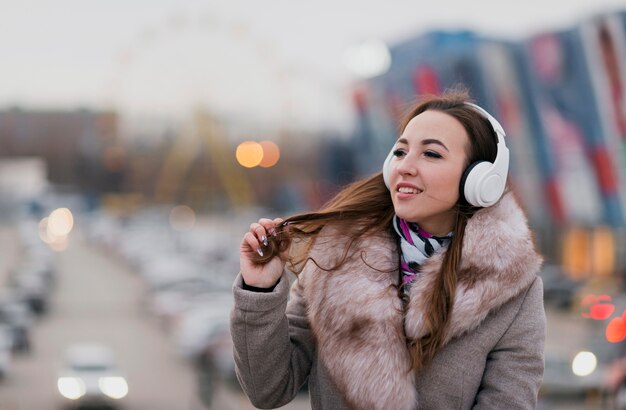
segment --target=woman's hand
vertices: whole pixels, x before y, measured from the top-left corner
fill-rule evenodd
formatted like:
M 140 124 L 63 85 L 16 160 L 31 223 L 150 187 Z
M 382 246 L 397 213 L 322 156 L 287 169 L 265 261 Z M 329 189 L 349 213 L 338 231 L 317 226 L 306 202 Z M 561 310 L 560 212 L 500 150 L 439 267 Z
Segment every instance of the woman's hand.
M 270 261 L 263 265 L 254 263 L 253 259 L 256 254 L 263 256 L 264 249 L 267 249 L 268 239 L 269 235 L 276 236 L 276 226 L 282 222 L 282 219 L 278 218 L 274 220 L 263 218 L 256 223 L 250 224 L 250 230 L 244 235 L 240 249 L 240 269 L 244 280 L 247 285 L 260 288 L 270 288 L 276 284 L 281 277 L 288 255 L 287 250 L 272 258 Z

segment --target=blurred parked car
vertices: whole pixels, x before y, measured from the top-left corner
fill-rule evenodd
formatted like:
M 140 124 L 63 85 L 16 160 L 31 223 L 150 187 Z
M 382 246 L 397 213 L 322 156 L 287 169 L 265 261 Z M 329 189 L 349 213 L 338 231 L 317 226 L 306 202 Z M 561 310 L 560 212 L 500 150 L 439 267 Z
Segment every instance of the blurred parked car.
M 232 294 L 222 293 L 216 293 L 209 296 L 207 294 L 206 300 L 202 303 L 195 306 L 182 314 L 173 329 L 173 336 L 178 354 L 188 359 L 193 360 L 206 351 L 224 331 L 229 329 L 229 315 L 233 302 Z M 230 347 L 226 360 L 232 361 L 232 347 Z
M 570 309 L 575 302 L 577 294 L 582 286 L 582 284 L 569 278 L 559 266 L 547 264 L 541 270 L 540 275 L 543 281 L 544 293 L 544 300 L 546 305 L 565 310 Z
M 2 291 L 4 292 L 0 292 L 0 324 L 6 325 L 11 335 L 13 351 L 20 352 L 28 351 L 30 348 L 30 327 L 32 323 L 32 315 L 26 303 L 22 300 L 18 296 L 7 290 Z
M 6 325 L 0 323 L 0 379 L 6 378 L 9 374 L 11 369 L 12 353 L 12 338 L 10 330 Z
M 190 360 L 195 365 L 199 397 L 205 405 L 211 408 L 213 399 L 217 385 L 222 384 L 240 389 L 236 378 L 232 340 L 230 332 L 229 315 L 233 302 L 232 293 L 221 292 L 212 295 L 183 313 L 172 330 L 178 354 Z
M 606 321 L 588 319 L 575 312 L 565 312 L 549 307 L 546 311 L 548 322 L 545 355 L 545 370 L 541 393 L 543 397 L 562 400 L 566 399 L 578 401 L 593 398 L 598 400 L 606 394 L 606 381 L 610 365 L 619 355 L 620 343 L 609 343 L 606 338 Z
M 32 271 L 26 270 L 19 270 L 12 275 L 9 281 L 10 288 L 24 299 L 33 313 L 40 315 L 46 312 L 48 305 L 49 294 L 50 289 L 46 283 L 45 278 Z
M 189 309 L 197 305 L 201 305 L 205 301 L 211 301 L 221 297 L 226 297 L 232 299 L 231 293 L 215 292 L 213 283 L 205 277 L 195 277 L 183 278 L 177 282 L 167 283 L 155 288 L 151 296 L 151 312 L 161 319 L 166 326 L 169 326 L 171 321 L 175 319 Z
M 103 345 L 95 344 L 75 344 L 66 349 L 63 359 L 63 364 L 58 376 L 57 383 L 58 390 L 62 397 L 63 403 L 66 408 L 85 407 L 104 407 L 117 408 L 122 400 L 128 393 L 128 386 L 126 380 L 121 374 L 116 365 L 114 355 L 111 349 Z

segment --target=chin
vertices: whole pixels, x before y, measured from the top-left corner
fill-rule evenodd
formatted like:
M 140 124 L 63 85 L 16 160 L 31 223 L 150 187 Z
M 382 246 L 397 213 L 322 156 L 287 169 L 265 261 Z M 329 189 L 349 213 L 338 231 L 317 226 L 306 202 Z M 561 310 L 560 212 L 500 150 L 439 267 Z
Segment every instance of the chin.
M 395 212 L 398 217 L 405 220 L 409 222 L 417 223 L 420 218 L 420 216 L 413 213 L 409 211 L 401 209 L 395 209 Z

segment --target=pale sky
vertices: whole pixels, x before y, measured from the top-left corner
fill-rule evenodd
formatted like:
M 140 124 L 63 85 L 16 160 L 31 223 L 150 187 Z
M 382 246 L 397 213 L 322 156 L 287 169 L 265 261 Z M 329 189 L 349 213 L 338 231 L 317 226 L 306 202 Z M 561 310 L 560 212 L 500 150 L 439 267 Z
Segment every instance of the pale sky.
M 549 1 L 541 0 L 516 1 L 492 0 L 485 1 L 353 0 L 264 0 L 254 1 L 224 0 L 206 1 L 184 0 L 0 0 L 0 108 L 17 105 L 26 108 L 113 108 L 130 117 L 142 115 L 184 117 L 195 107 L 208 109 L 232 119 L 243 118 L 270 123 L 282 120 L 306 126 L 344 127 L 351 117 L 349 86 L 353 79 L 342 61 L 347 48 L 361 41 L 375 39 L 391 44 L 434 29 L 450 30 L 469 29 L 483 34 L 512 39 L 520 39 L 536 33 L 567 28 L 599 12 L 626 10 L 626 0 Z

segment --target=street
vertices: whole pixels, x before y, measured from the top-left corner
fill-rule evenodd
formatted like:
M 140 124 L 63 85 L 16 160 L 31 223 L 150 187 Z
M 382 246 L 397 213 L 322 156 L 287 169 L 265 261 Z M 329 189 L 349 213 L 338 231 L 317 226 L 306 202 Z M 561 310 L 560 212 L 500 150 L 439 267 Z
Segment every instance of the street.
M 117 256 L 84 241 L 79 235 L 74 235 L 66 251 L 55 254 L 58 276 L 48 312 L 36 321 L 31 329 L 32 352 L 14 356 L 12 372 L 8 378 L 0 382 L 0 410 L 57 410 L 61 402 L 56 382 L 63 350 L 74 342 L 98 342 L 110 346 L 116 354 L 119 366 L 128 380 L 129 394 L 123 401 L 123 410 L 208 410 L 198 399 L 196 377 L 190 363 L 176 356 L 167 334 L 155 317 L 146 309 L 144 284 L 137 273 Z M 244 395 L 230 387 L 220 385 L 217 389 L 211 410 L 254 409 Z M 5 274 L 7 269 L 16 263 L 19 247 L 15 239 L 18 235 L 10 229 L 4 228 L 0 230 L 0 275 Z M 546 351 L 562 349 L 573 329 L 564 319 L 548 311 L 549 333 L 562 336 L 550 339 L 559 341 L 558 346 L 548 345 Z M 556 401 L 541 399 L 538 409 L 600 409 L 600 401 L 590 397 L 590 400 Z M 301 395 L 282 409 L 301 410 L 310 408 L 307 395 Z
M 49 312 L 37 320 L 31 329 L 33 346 L 31 353 L 14 356 L 12 372 L 6 380 L 0 382 L 0 410 L 35 410 L 58 409 L 61 399 L 56 386 L 57 375 L 63 350 L 74 342 L 98 342 L 110 346 L 116 354 L 118 364 L 128 381 L 129 394 L 123 401 L 123 408 L 130 410 L 199 410 L 205 408 L 197 397 L 197 383 L 191 364 L 176 356 L 166 333 L 143 306 L 144 288 L 141 279 L 115 256 L 87 244 L 77 236 L 73 236 L 67 250 L 57 254 L 58 279 L 52 297 Z M 235 410 L 253 408 L 243 395 L 225 387 L 219 387 L 214 402 L 213 409 Z M 308 398 L 302 397 L 284 409 L 308 409 Z M 0 240 L 5 246 L 11 242 L 11 238 L 4 229 Z M 7 261 L 3 250 L 2 261 Z

